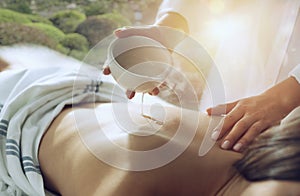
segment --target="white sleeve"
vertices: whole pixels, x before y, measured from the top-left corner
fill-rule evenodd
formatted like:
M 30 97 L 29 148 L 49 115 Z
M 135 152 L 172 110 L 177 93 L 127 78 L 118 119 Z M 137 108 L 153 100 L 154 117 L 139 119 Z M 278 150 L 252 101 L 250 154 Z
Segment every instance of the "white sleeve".
M 181 15 L 187 20 L 189 27 L 195 27 L 198 25 L 195 23 L 199 22 L 199 13 L 201 13 L 205 12 L 205 5 L 207 0 L 164 0 L 160 6 L 160 7 L 158 11 L 157 18 L 161 17 L 164 14 L 168 12 L 175 12 Z
M 293 76 L 298 82 L 300 85 L 300 64 L 296 66 L 289 74 L 289 76 Z

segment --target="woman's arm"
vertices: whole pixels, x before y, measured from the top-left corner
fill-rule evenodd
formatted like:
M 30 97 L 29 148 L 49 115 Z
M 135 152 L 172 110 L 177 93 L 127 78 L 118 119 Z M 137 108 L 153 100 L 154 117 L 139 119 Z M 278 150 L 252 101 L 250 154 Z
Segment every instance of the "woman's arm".
M 213 108 L 209 108 L 207 111 L 209 115 L 221 115 L 220 111 L 224 111 L 220 108 L 226 107 L 226 115 L 223 126 L 216 129 L 212 136 L 215 140 L 223 138 L 223 141 L 221 147 L 225 149 L 230 149 L 232 148 L 237 151 L 240 151 L 252 141 L 255 137 L 268 128 L 278 123 L 295 108 L 300 105 L 300 85 L 294 77 L 289 77 L 289 78 L 271 88 L 262 94 L 260 95 L 244 99 L 231 103 L 217 106 Z

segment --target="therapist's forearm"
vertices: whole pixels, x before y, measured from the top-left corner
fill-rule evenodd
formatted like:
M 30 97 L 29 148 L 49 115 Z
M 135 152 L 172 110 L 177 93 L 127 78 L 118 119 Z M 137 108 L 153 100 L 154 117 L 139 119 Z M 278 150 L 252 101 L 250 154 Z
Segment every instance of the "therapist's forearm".
M 287 115 L 290 112 L 295 108 L 299 106 L 300 106 L 300 85 L 297 80 L 293 77 L 289 77 L 289 78 L 280 83 L 266 91 L 264 94 L 274 98 L 278 100 L 283 112 Z
M 167 13 L 166 13 L 156 20 L 155 25 L 163 26 L 167 26 L 169 27 L 178 29 L 184 31 L 185 33 L 189 33 L 189 29 L 188 24 L 185 18 L 179 14 L 178 14 L 174 12 L 169 12 Z

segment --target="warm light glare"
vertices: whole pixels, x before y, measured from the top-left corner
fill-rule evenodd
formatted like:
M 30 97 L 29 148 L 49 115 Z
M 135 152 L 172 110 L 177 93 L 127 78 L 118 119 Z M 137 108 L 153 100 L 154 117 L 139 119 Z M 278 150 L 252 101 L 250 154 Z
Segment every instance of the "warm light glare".
M 211 0 L 209 4 L 210 11 L 213 13 L 218 14 L 222 12 L 223 12 L 224 8 L 225 8 L 224 1 L 225 0 Z
M 208 30 L 211 37 L 216 40 L 222 40 L 229 37 L 234 36 L 232 35 L 236 33 L 234 32 L 241 32 L 241 27 L 242 29 L 241 23 L 238 18 L 231 18 L 229 19 L 221 19 L 213 21 L 210 22 L 208 26 L 209 26 L 209 28 Z

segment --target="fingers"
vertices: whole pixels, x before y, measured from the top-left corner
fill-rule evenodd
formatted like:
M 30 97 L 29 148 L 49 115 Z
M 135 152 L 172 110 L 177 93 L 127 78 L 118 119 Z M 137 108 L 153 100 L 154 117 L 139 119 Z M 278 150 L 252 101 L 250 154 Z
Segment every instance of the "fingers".
M 170 49 L 174 49 L 175 46 L 181 41 L 186 38 L 186 34 L 181 31 L 177 30 L 171 30 L 171 28 L 164 27 L 156 25 L 147 25 L 149 26 L 139 27 L 125 27 L 115 30 L 115 35 L 120 38 L 123 38 L 131 36 L 143 36 L 155 40 L 159 42 L 167 48 Z
M 227 133 L 229 132 L 234 125 L 235 124 L 242 118 L 244 114 L 243 111 L 242 111 L 237 108 L 238 109 L 234 109 L 229 113 L 228 113 L 224 119 L 217 127 L 212 134 L 211 138 L 214 140 L 217 140 L 221 138 Z
M 126 27 L 118 29 L 114 32 L 117 37 L 120 38 L 124 38 L 132 36 L 143 36 L 157 41 L 164 45 L 166 44 L 163 36 L 162 35 L 162 34 L 157 26 L 151 25 L 153 26 L 141 27 Z
M 128 99 L 132 99 L 135 95 L 135 92 L 130 90 L 127 90 L 126 93 L 126 95 Z M 111 74 L 111 71 L 109 67 L 107 66 L 108 67 L 104 67 L 103 72 L 104 75 L 108 75 Z
M 105 75 L 109 75 L 111 72 L 109 67 L 105 67 L 103 70 L 103 74 Z
M 127 90 L 126 93 L 126 95 L 128 99 L 132 99 L 135 95 L 135 91 L 129 90 Z M 155 96 L 159 94 L 159 88 L 157 87 L 155 88 L 150 92 L 148 93 L 151 95 Z
M 129 90 L 127 90 L 126 93 L 126 95 L 128 99 L 132 99 L 135 95 L 135 91 Z M 154 88 L 150 93 L 149 91 L 149 94 L 154 96 L 158 95 L 160 91 L 158 87 Z M 109 75 L 111 72 L 109 67 L 108 66 L 103 69 L 103 74 L 105 75 Z
M 219 132 L 215 131 L 212 135 L 212 138 L 216 140 L 220 138 L 224 137 L 223 141 L 221 144 L 221 148 L 227 150 L 232 149 L 235 151 L 240 152 L 247 146 L 263 131 L 270 126 L 268 124 L 256 119 L 255 116 L 243 116 L 242 118 L 236 121 L 232 127 L 233 128 L 228 128 L 234 120 L 233 119 L 235 118 L 230 118 L 232 119 L 226 121 L 226 116 L 224 122 L 225 128 L 223 125 L 222 129 L 223 130 Z M 223 136 L 226 135 L 225 137 Z
M 210 115 L 219 115 L 226 114 L 231 111 L 232 111 L 232 110 L 236 105 L 238 102 L 237 100 L 236 102 L 225 104 L 219 105 L 215 107 L 209 108 L 206 110 L 209 116 Z
M 245 147 L 249 145 L 255 138 L 256 137 L 268 127 L 267 124 L 263 124 L 260 120 L 259 122 L 255 122 L 245 133 L 236 143 L 233 147 L 233 150 L 239 152 L 243 151 Z
M 211 115 L 218 114 L 216 115 L 227 114 L 223 120 L 213 133 L 211 137 L 214 140 L 218 140 L 222 138 L 221 148 L 228 150 L 231 149 L 238 152 L 242 151 L 245 147 L 251 143 L 260 133 L 268 128 L 282 118 L 281 112 L 276 109 L 277 104 L 276 100 L 269 99 L 268 95 L 260 95 L 258 96 L 252 97 L 240 100 L 238 102 L 222 105 L 207 109 L 208 114 Z
M 225 136 L 221 145 L 221 149 L 222 148 L 226 150 L 230 149 L 233 147 L 235 148 L 233 149 L 237 151 L 241 150 L 244 145 L 246 145 L 246 143 L 241 143 L 237 143 L 242 136 L 246 134 L 250 131 L 251 131 L 250 128 L 256 121 L 256 119 L 252 117 L 246 116 L 244 116 L 244 117 L 237 121 L 233 127 L 227 135 Z M 250 140 L 250 138 L 245 138 L 244 138 L 246 142 L 248 143 L 248 139 Z
M 151 93 L 150 91 L 149 94 L 155 96 L 159 94 L 159 92 L 160 92 L 158 87 L 154 88 Z
M 135 91 L 127 90 L 126 93 L 126 95 L 128 99 L 132 99 L 135 95 Z
M 128 36 L 138 35 L 138 32 L 136 32 L 136 29 L 126 28 L 122 28 L 118 29 L 114 32 L 117 37 L 121 38 L 130 37 Z
M 140 36 L 153 37 L 153 30 L 151 30 L 151 27 L 141 27 L 137 28 L 131 27 L 126 27 L 118 29 L 114 32 L 117 37 L 122 38 L 128 37 L 131 36 Z

